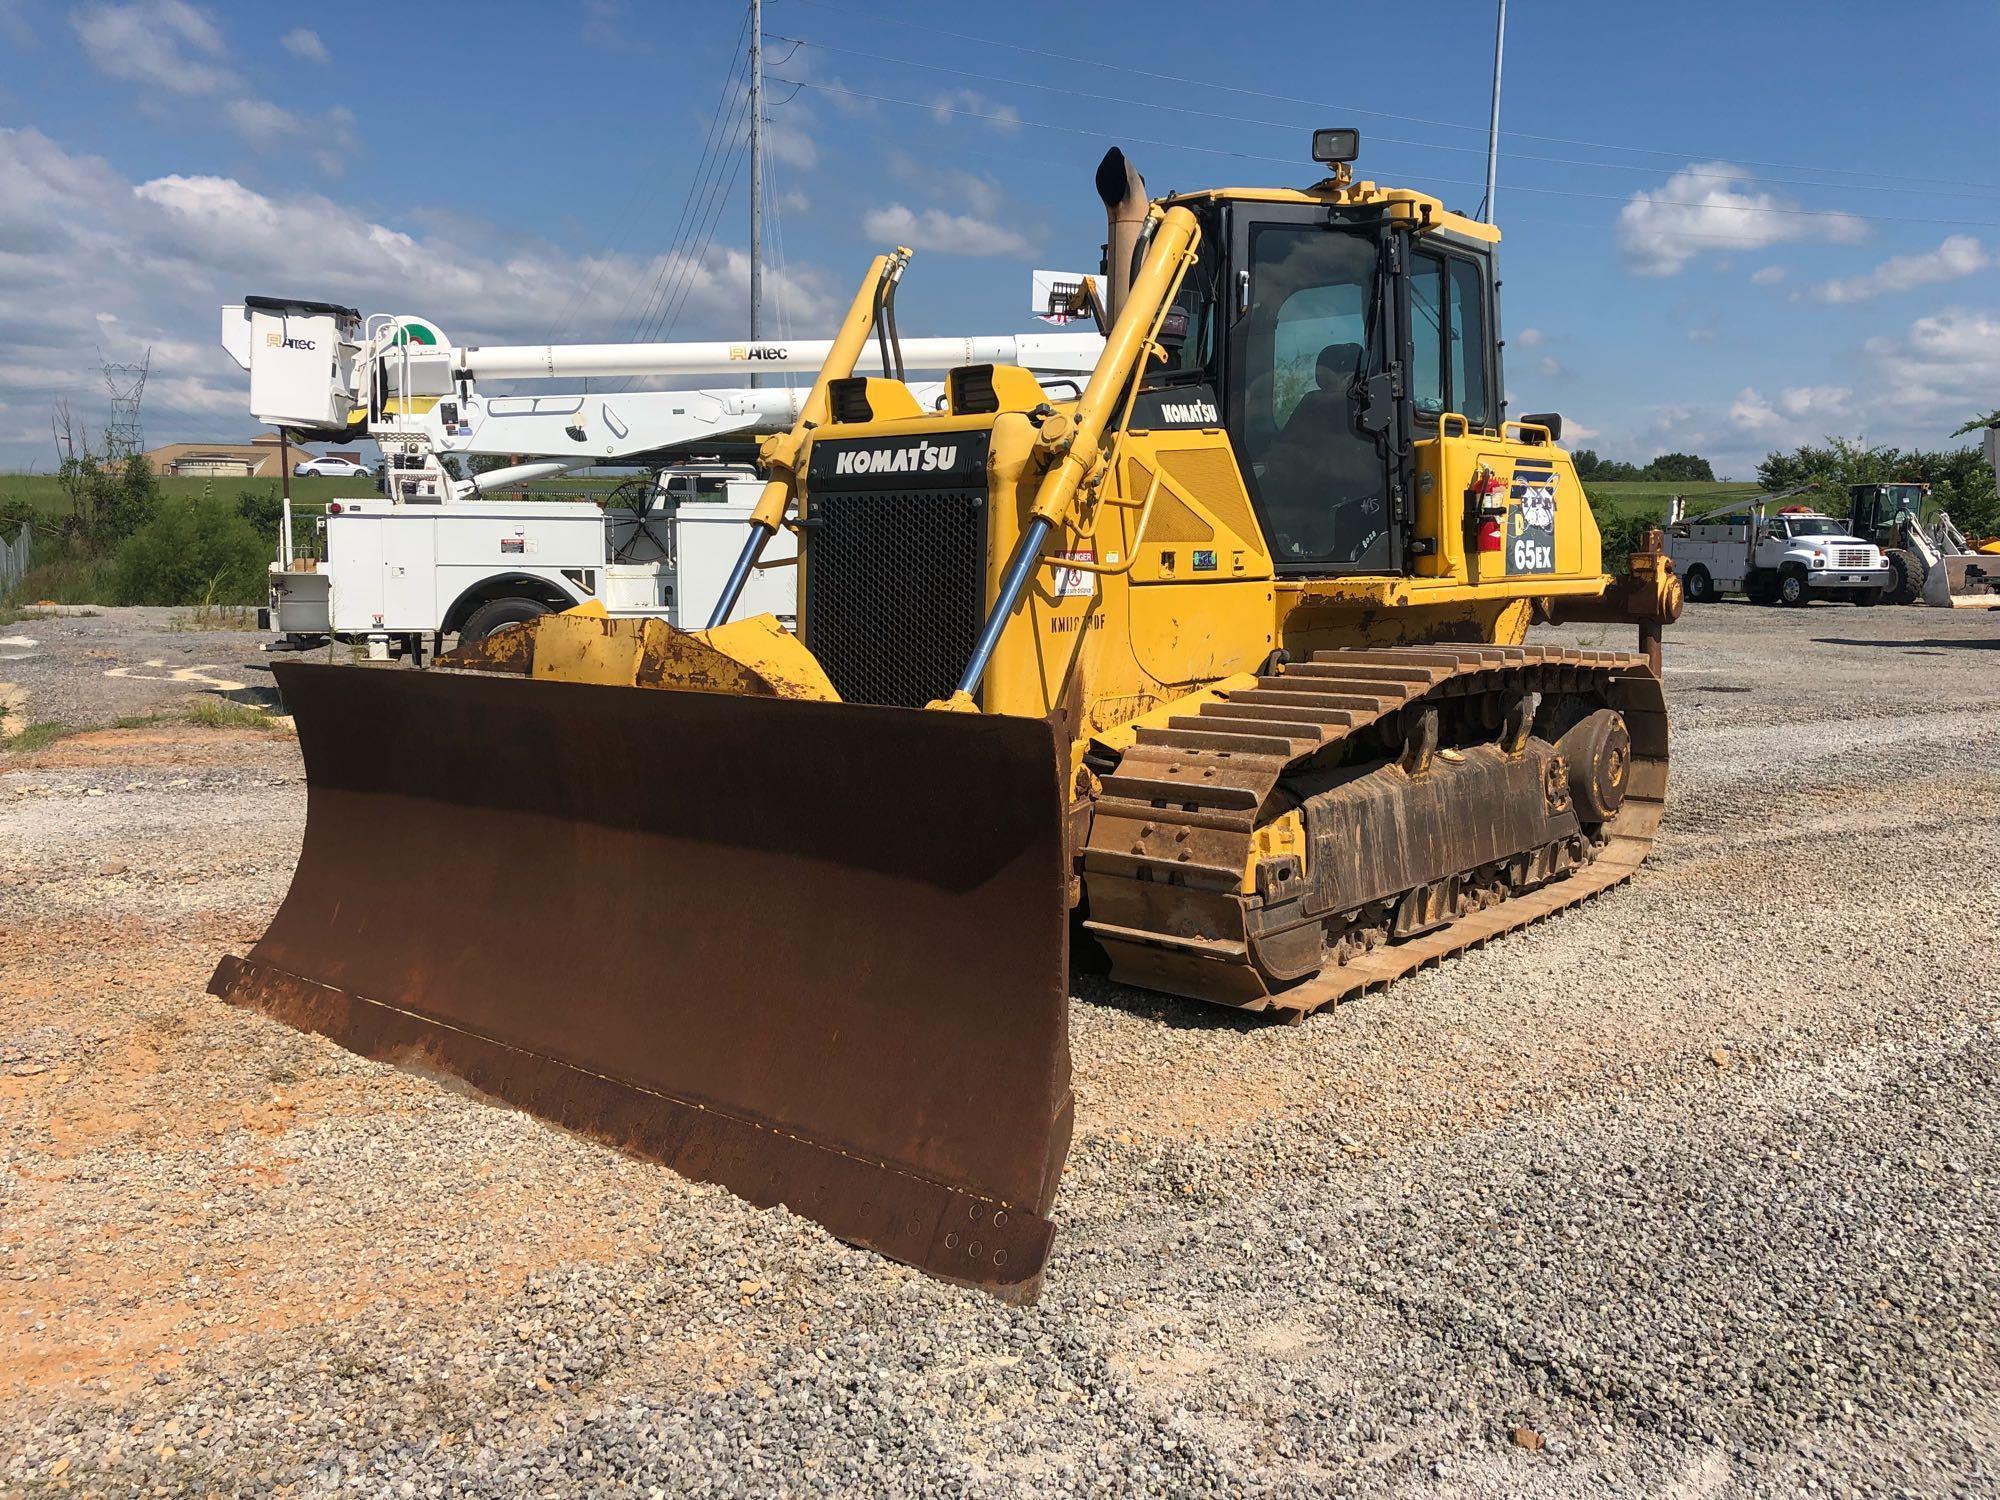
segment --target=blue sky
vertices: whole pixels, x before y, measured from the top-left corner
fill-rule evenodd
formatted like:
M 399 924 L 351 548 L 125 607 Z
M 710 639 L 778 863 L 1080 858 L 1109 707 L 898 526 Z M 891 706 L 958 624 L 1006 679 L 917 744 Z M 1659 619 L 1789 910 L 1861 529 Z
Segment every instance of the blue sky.
M 48 410 L 59 397 L 101 420 L 100 361 L 155 351 L 145 413 L 148 441 L 246 436 L 245 380 L 215 345 L 216 306 L 253 291 L 433 316 L 459 342 L 741 336 L 745 329 L 747 190 L 734 85 L 745 8 L 735 0 L 344 8 L 156 0 L 0 0 L 0 467 L 49 467 Z M 1512 0 L 1498 199 L 1511 409 L 1562 411 L 1576 443 L 1635 460 L 1686 447 L 1743 476 L 1763 452 L 1832 433 L 1937 446 L 1966 417 L 2000 404 L 2000 184 L 1992 84 L 2000 6 L 1848 4 L 1716 4 L 1650 7 Z M 1426 9 L 1315 3 L 949 6 L 900 0 L 766 0 L 773 141 L 771 321 L 806 336 L 826 331 L 870 252 L 899 239 L 921 251 L 901 299 L 905 333 L 1025 329 L 1031 266 L 1093 268 L 1103 229 L 1089 174 L 1107 144 L 1125 145 L 1155 189 L 1311 181 L 1307 134 L 1317 123 L 1360 126 L 1363 175 L 1429 190 L 1467 210 L 1480 198 L 1494 11 L 1485 1 Z M 693 234 L 677 234 L 710 130 L 723 148 Z

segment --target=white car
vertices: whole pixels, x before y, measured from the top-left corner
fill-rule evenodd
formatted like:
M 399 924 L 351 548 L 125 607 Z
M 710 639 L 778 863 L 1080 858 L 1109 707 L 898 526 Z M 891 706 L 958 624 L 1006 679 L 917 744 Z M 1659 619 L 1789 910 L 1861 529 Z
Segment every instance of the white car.
M 313 476 L 343 478 L 364 478 L 370 476 L 371 470 L 360 464 L 347 459 L 329 456 L 312 457 L 296 465 L 293 473 L 297 476 Z

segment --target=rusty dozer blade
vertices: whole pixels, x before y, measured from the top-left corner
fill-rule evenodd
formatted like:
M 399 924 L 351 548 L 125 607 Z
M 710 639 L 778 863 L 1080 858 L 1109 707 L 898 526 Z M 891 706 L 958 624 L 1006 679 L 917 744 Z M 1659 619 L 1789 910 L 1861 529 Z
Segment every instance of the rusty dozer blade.
M 455 1075 L 482 1092 L 768 1206 L 783 1204 L 846 1239 L 950 1280 L 1032 1298 L 1053 1236 L 1048 1216 L 1071 1134 L 1063 816 L 1054 729 L 1044 721 L 447 672 L 291 663 L 273 668 L 300 735 L 309 789 L 308 823 L 294 881 L 268 931 L 245 958 L 224 958 L 209 989 L 369 1056 Z

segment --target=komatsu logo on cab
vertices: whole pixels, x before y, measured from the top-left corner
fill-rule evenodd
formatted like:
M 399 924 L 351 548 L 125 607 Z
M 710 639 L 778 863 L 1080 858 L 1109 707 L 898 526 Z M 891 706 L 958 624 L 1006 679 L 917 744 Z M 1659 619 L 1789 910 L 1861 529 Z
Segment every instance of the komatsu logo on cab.
M 958 450 L 955 444 L 936 444 L 926 441 L 913 446 L 897 448 L 857 449 L 840 451 L 835 455 L 834 471 L 836 475 L 947 470 L 954 466 Z
M 1218 421 L 1218 411 L 1214 405 L 1206 402 L 1162 403 L 1160 408 L 1162 420 L 1178 424 L 1199 425 L 1215 425 Z

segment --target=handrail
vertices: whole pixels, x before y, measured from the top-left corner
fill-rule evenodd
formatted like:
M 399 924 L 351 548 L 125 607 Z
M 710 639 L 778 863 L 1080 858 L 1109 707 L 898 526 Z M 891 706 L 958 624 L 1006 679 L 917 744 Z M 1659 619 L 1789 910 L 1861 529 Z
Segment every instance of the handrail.
M 1130 549 L 1121 564 L 1106 564 L 1069 557 L 1046 556 L 1042 561 L 1050 572 L 1071 569 L 1104 576 L 1120 576 L 1130 571 L 1135 564 L 1162 480 L 1162 474 L 1155 472 L 1145 500 L 1137 505 L 1129 501 L 1106 499 L 1102 504 L 1121 509 L 1138 509 L 1140 513 L 1134 528 Z M 1095 521 L 1089 531 L 1078 530 L 1080 540 L 1096 541 Z

